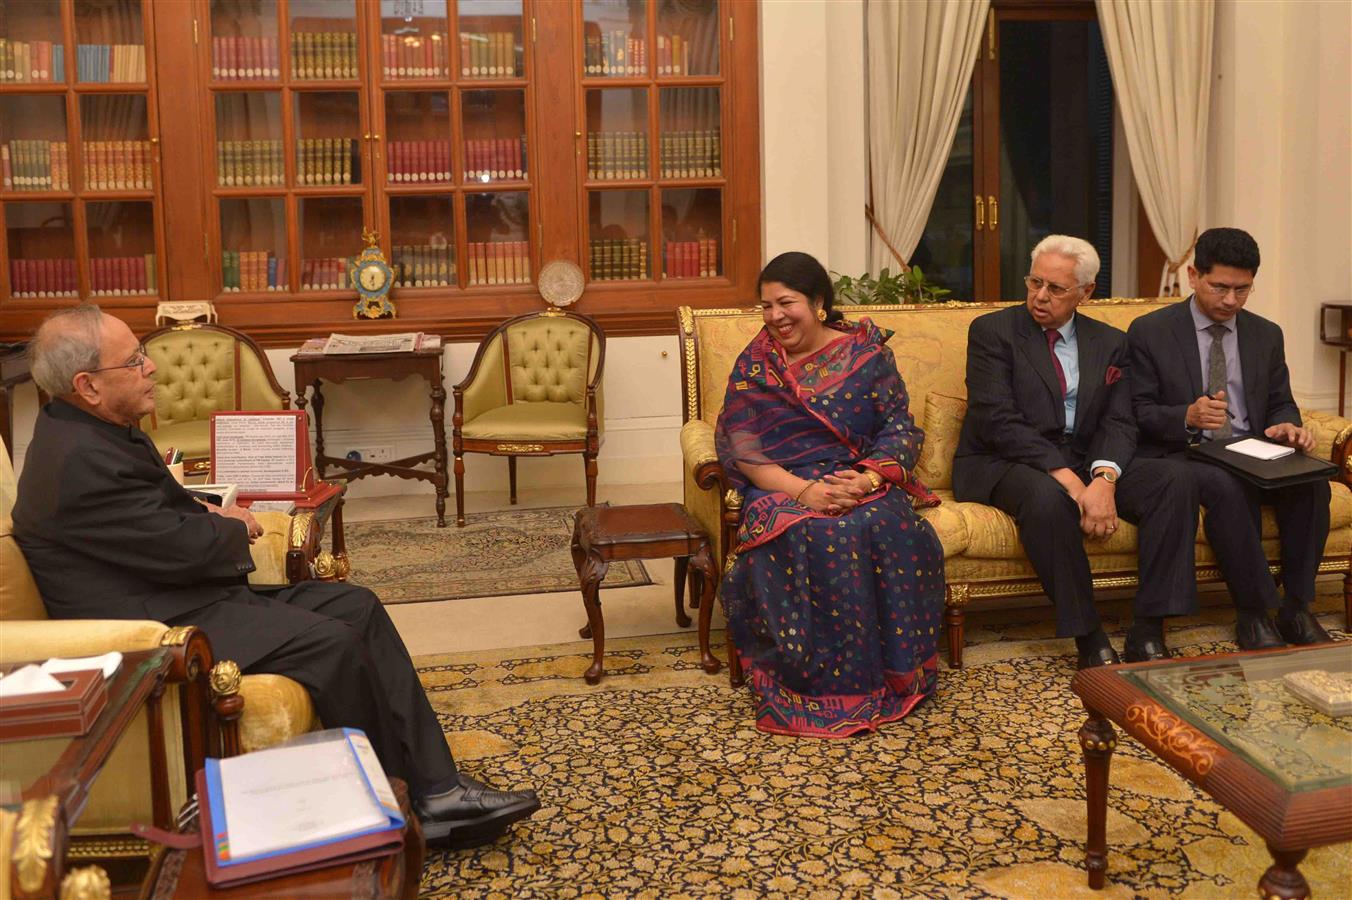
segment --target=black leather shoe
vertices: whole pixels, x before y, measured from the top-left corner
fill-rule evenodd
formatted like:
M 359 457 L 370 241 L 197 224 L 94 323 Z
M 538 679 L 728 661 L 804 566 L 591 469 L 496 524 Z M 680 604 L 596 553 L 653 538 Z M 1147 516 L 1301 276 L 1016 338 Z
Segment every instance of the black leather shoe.
M 458 848 L 472 847 L 488 843 L 500 835 L 512 824 L 532 815 L 541 805 L 534 791 L 498 791 L 462 774 L 456 787 L 442 793 L 418 798 L 414 803 L 415 812 L 420 820 L 427 843 Z
M 1077 668 L 1081 670 L 1100 666 L 1120 664 L 1121 660 L 1115 650 L 1110 646 L 1104 646 L 1095 649 L 1079 653 Z
M 1308 610 L 1302 609 L 1290 615 L 1283 612 L 1279 613 L 1276 622 L 1276 628 L 1282 638 L 1291 645 L 1304 645 L 1331 642 L 1332 638 Z
M 1139 637 L 1129 631 L 1124 645 L 1123 658 L 1126 663 L 1134 663 L 1173 658 L 1173 654 L 1160 636 Z
M 1279 648 L 1287 645 L 1266 614 L 1240 618 L 1236 626 L 1236 639 L 1239 647 L 1246 651 Z

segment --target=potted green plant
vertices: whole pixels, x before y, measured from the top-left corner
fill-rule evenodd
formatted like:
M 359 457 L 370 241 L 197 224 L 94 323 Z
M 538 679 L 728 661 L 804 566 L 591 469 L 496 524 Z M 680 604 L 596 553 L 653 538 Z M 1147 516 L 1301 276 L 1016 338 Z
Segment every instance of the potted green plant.
M 909 270 L 892 275 L 889 268 L 883 268 L 876 278 L 868 273 L 855 277 L 848 276 L 832 271 L 835 278 L 833 285 L 837 299 L 844 303 L 858 305 L 919 304 L 942 302 L 952 292 L 926 279 L 920 267 L 912 266 Z

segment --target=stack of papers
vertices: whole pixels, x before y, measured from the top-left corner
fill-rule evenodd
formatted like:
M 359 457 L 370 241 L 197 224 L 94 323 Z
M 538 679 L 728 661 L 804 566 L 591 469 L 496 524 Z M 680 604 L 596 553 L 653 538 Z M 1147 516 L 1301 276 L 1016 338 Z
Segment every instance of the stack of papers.
M 1227 445 L 1225 449 L 1253 458 L 1270 461 L 1291 455 L 1295 452 L 1294 448 L 1254 438 L 1249 438 Z
M 53 692 L 64 692 L 67 686 L 54 676 L 61 673 L 101 669 L 105 678 L 112 677 L 122 662 L 122 653 L 114 651 L 99 656 L 76 658 L 52 658 L 41 664 L 28 664 L 0 678 L 0 697 L 14 697 Z

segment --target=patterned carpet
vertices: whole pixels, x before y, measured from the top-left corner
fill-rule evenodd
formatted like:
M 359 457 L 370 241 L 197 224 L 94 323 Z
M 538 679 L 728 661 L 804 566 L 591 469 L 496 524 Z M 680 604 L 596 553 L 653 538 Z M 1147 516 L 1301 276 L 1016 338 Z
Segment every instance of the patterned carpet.
M 467 516 L 466 527 L 437 527 L 435 517 L 349 523 L 345 525 L 345 538 L 352 567 L 350 581 L 371 588 L 387 605 L 441 600 L 579 590 L 570 552 L 574 507 L 555 507 L 478 513 Z M 640 561 L 622 561 L 611 564 L 602 588 L 641 586 L 653 583 Z
M 581 644 L 418 658 L 419 669 L 464 770 L 505 787 L 534 786 L 545 804 L 539 814 L 490 847 L 456 852 L 430 851 L 422 887 L 426 897 L 1005 897 L 1250 897 L 1270 859 L 1256 835 L 1128 737 L 1113 758 L 1108 826 L 1109 870 L 1107 890 L 1089 893 L 1082 870 L 1085 815 L 1082 761 L 1075 735 L 1084 713 L 1068 686 L 1074 668 L 1068 641 L 1048 641 L 1045 609 L 974 618 L 976 641 L 963 671 L 941 670 L 939 694 L 904 721 L 870 737 L 828 742 L 770 736 L 753 731 L 751 696 L 700 670 L 693 633 L 614 641 L 607 644 L 607 677 L 594 688 L 583 683 L 589 648 Z M 1352 881 L 1352 851 L 1347 845 L 1314 849 L 1301 866 L 1317 897 L 1343 897 Z M 1233 649 L 1219 640 L 1232 614 L 1222 606 L 1172 630 L 1170 644 L 1191 654 Z M 1342 608 L 1326 586 L 1318 610 Z M 1343 626 L 1341 613 L 1321 616 L 1326 627 Z

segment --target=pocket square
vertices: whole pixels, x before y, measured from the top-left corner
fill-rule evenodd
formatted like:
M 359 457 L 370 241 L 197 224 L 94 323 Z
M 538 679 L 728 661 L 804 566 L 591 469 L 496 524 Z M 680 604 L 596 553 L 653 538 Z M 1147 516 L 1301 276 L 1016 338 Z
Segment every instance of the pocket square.
M 1122 376 L 1122 370 L 1118 367 L 1109 365 L 1105 373 L 1105 385 L 1109 386 L 1117 382 Z

